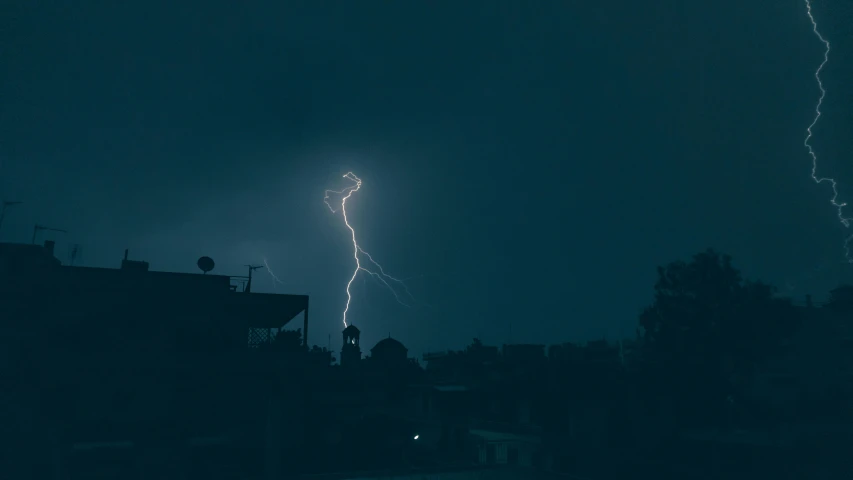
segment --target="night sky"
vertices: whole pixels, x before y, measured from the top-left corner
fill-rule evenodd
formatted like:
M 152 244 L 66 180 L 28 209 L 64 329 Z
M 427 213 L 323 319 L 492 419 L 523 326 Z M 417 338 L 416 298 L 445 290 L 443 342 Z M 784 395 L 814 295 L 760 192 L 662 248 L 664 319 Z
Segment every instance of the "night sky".
M 416 353 L 462 346 L 478 335 L 487 343 L 569 341 L 633 335 L 639 310 L 651 301 L 656 266 L 712 247 L 729 254 L 748 277 L 765 279 L 799 299 L 809 292 L 819 298 L 853 272 L 842 256 L 844 233 L 829 202 L 829 186 L 813 184 L 803 138 L 819 93 L 813 74 L 824 54 L 800 0 L 723 1 L 404 1 L 205 2 L 19 1 L 0 5 L 0 195 L 27 203 L 9 210 L 0 234 L 3 241 L 30 242 L 34 222 L 70 231 L 55 235 L 58 257 L 67 262 L 70 243 L 80 243 L 82 265 L 118 267 L 125 248 L 156 270 L 195 272 L 199 255 L 212 256 L 219 274 L 245 275 L 244 264 L 268 261 L 285 286 L 258 270 L 256 290 L 311 294 L 311 342 L 339 350 L 344 287 L 354 268 L 347 229 L 323 204 L 323 190 L 347 186 L 341 175 L 352 169 L 365 183 L 347 206 L 361 244 L 392 274 L 406 279 L 418 303 L 405 309 L 374 281 L 355 281 L 351 318 L 362 331 L 366 348 L 390 333 Z M 814 13 L 833 50 L 822 78 L 828 92 L 813 143 L 821 161 L 820 173 L 838 178 L 842 200 L 853 201 L 853 88 L 853 9 L 843 0 L 815 1 Z

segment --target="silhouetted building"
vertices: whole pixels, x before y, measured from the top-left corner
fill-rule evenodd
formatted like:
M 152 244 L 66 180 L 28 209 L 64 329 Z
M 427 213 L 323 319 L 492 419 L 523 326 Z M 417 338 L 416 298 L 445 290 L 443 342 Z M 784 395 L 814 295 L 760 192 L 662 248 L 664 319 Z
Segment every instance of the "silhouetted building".
M 39 277 L 54 268 L 58 268 L 62 263 L 53 255 L 53 242 L 47 241 L 45 246 L 13 243 L 0 243 L 0 281 L 20 281 L 27 283 L 30 277 Z
M 42 245 L 0 244 L 0 376 L 5 392 L 0 398 L 0 422 L 7 430 L 5 457 L 61 469 L 72 479 L 98 468 L 119 479 L 181 472 L 192 478 L 276 478 L 311 473 L 345 472 L 316 478 L 547 478 L 542 468 L 577 473 L 582 466 L 593 479 L 656 476 L 635 470 L 663 462 L 682 478 L 737 478 L 723 462 L 764 458 L 752 476 L 767 473 L 774 456 L 786 456 L 781 473 L 798 462 L 789 458 L 797 444 L 814 445 L 813 458 L 821 460 L 834 444 L 839 464 L 845 463 L 852 409 L 853 288 L 836 288 L 828 306 L 802 308 L 803 327 L 769 350 L 756 365 L 725 380 L 734 414 L 716 431 L 685 431 L 673 413 L 679 398 L 663 394 L 667 372 L 649 359 L 643 344 L 631 341 L 552 345 L 524 345 L 484 346 L 478 338 L 462 351 L 424 354 L 427 370 L 408 357 L 409 350 L 396 338 L 381 339 L 362 360 L 359 329 L 350 324 L 343 330 L 339 366 L 332 366 L 332 352 L 318 347 L 307 349 L 308 297 L 239 291 L 233 277 L 208 274 L 214 261 L 198 262 L 205 275 L 150 271 L 149 263 L 130 259 L 127 250 L 118 269 L 61 266 L 49 241 Z M 303 329 L 283 329 L 303 312 Z M 731 425 L 754 428 L 732 433 Z M 383 473 L 351 473 L 382 469 Z
M 103 461 L 125 451 L 142 471 L 190 469 L 189 454 L 227 445 L 231 462 L 249 462 L 241 471 L 261 471 L 276 463 L 288 441 L 264 433 L 279 418 L 272 414 L 299 398 L 277 386 L 286 376 L 271 370 L 298 366 L 253 353 L 251 348 L 271 343 L 275 333 L 300 313 L 304 314 L 303 339 L 306 343 L 308 296 L 246 293 L 232 290 L 230 276 L 149 271 L 148 263 L 123 259 L 121 269 L 62 266 L 51 253 L 52 242 L 44 246 L 0 244 L 0 349 L 4 358 L 0 373 L 14 404 L 31 405 L 31 424 L 45 426 L 36 434 L 46 440 L 45 458 L 54 458 L 67 469 L 84 468 L 81 458 L 96 451 Z M 229 455 L 217 455 L 217 461 L 226 461 Z
M 408 360 L 407 356 L 408 350 L 402 343 L 394 339 L 389 337 L 378 342 L 371 350 L 371 358 L 374 362 L 387 367 L 398 366 L 402 366 L 406 364 Z
M 507 363 L 532 366 L 538 364 L 542 364 L 546 359 L 544 345 L 524 344 L 507 344 L 503 346 L 503 360 Z
M 358 328 L 351 324 L 342 331 L 342 338 L 343 340 L 341 354 L 341 366 L 346 367 L 351 367 L 357 365 L 360 361 L 362 355 L 360 347 L 360 331 Z
M 620 356 L 619 346 L 610 344 L 605 340 L 595 340 L 587 342 L 582 351 L 582 357 L 583 361 L 589 363 L 616 364 L 621 363 Z
M 488 465 L 506 465 L 528 467 L 532 467 L 537 460 L 541 449 L 541 440 L 539 436 L 478 429 L 470 430 L 470 435 L 476 439 L 478 463 Z
M 577 362 L 581 357 L 581 347 L 578 346 L 572 343 L 565 343 L 561 344 L 557 344 L 549 346 L 548 351 L 548 357 L 551 362 L 565 365 Z

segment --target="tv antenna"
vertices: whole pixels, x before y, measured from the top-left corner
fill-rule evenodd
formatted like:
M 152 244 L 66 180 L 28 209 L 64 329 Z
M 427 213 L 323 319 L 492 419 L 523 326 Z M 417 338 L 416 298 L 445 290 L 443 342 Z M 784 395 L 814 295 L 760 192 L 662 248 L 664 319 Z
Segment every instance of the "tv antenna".
M 252 273 L 253 271 L 263 267 L 263 265 L 254 265 L 248 264 L 243 266 L 250 268 L 249 269 L 248 281 L 244 287 L 244 293 L 250 293 L 251 291 L 252 277 Z
M 11 206 L 15 206 L 24 203 L 20 201 L 11 201 L 3 200 L 2 202 L 2 206 L 0 206 L 0 226 L 2 226 L 3 219 L 5 218 L 6 211 L 7 207 Z
M 37 235 L 40 231 L 52 231 L 56 232 L 67 233 L 66 230 L 35 224 L 31 244 L 35 244 L 36 239 Z
M 70 256 L 69 265 L 71 266 L 75 265 L 74 264 L 81 252 L 81 248 L 80 244 L 74 244 L 70 246 L 70 251 L 69 258 Z

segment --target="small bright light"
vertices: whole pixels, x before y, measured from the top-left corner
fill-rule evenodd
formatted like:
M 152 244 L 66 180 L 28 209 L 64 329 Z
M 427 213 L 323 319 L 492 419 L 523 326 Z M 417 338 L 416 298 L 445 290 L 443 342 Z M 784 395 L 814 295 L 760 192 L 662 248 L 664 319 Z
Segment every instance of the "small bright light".
M 418 440 L 419 436 L 420 435 L 416 435 L 412 438 L 415 440 Z

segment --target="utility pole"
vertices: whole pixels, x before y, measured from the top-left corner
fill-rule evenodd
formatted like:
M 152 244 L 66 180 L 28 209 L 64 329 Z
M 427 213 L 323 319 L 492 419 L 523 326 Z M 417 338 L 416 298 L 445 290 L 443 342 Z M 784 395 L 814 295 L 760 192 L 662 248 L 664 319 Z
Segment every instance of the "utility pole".
M 9 201 L 3 200 L 2 203 L 2 207 L 0 207 L 0 228 L 2 225 L 2 223 L 5 217 L 7 207 L 11 206 L 15 206 L 20 204 L 24 202 L 18 201 Z
M 67 233 L 65 230 L 56 228 L 48 227 L 37 224 L 35 224 L 31 244 L 35 244 L 36 239 L 38 232 L 43 231 L 52 231 L 56 232 Z

